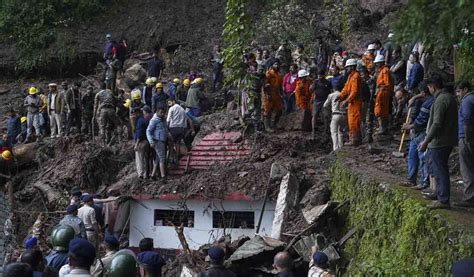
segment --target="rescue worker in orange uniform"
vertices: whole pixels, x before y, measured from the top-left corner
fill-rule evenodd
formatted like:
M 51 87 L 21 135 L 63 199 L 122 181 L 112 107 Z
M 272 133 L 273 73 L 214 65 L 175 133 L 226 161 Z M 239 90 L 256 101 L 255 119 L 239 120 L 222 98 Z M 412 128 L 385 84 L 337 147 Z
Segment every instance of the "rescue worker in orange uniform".
M 363 56 L 362 61 L 365 66 L 366 67 L 369 74 L 370 75 L 372 75 L 374 71 L 373 62 L 375 57 L 374 56 L 375 47 L 374 44 L 369 44 L 367 49 L 367 53 Z
M 345 68 L 348 74 L 348 78 L 342 91 L 339 97 L 338 96 L 338 101 L 344 101 L 340 105 L 344 106 L 348 103 L 348 122 L 350 143 L 346 145 L 351 145 L 355 146 L 361 144 L 361 134 L 360 130 L 361 116 L 362 101 L 360 96 L 362 88 L 362 80 L 359 74 L 356 70 L 357 62 L 355 59 L 348 59 L 346 62 Z
M 271 68 L 267 71 L 266 76 L 266 82 L 264 90 L 263 101 L 263 113 L 265 129 L 270 132 L 273 132 L 273 129 L 277 127 L 278 122 L 281 116 L 283 107 L 282 102 L 282 89 L 283 79 L 279 72 L 279 62 L 278 60 L 273 63 Z M 273 113 L 275 116 L 272 122 L 272 117 Z
M 390 107 L 391 103 L 390 100 L 393 93 L 394 87 L 393 79 L 390 73 L 389 67 L 385 65 L 384 56 L 379 54 L 374 61 L 378 75 L 376 82 L 376 92 L 375 107 L 374 112 L 379 124 L 379 131 L 376 133 L 379 135 L 383 135 L 387 133 L 387 127 L 389 119 L 390 113 Z
M 311 129 L 311 108 L 310 110 L 311 104 L 311 94 L 310 90 L 311 80 L 307 79 L 310 74 L 307 70 L 302 69 L 298 71 L 298 76 L 299 80 L 297 82 L 295 91 L 296 103 L 299 110 L 303 111 L 304 115 L 303 116 L 303 120 L 301 124 L 302 129 L 306 131 Z

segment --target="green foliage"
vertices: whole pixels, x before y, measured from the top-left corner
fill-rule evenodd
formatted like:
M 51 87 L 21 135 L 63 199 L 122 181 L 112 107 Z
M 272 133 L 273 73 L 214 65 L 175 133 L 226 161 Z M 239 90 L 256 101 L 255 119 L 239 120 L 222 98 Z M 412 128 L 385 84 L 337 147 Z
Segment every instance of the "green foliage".
M 263 17 L 258 26 L 259 33 L 258 34 L 259 40 L 268 45 L 270 44 L 279 45 L 283 41 L 287 41 L 295 45 L 301 43 L 307 46 L 314 42 L 315 34 L 311 12 L 304 3 L 292 3 L 285 2 L 271 5 L 268 10 L 263 13 Z
M 452 227 L 444 220 L 437 217 L 425 207 L 422 202 L 412 197 L 407 197 L 407 193 L 401 190 L 369 181 L 363 181 L 352 172 L 339 163 L 335 163 L 331 170 L 332 181 L 331 182 L 332 196 L 333 200 L 349 200 L 349 208 L 345 215 L 349 228 L 358 226 L 363 229 L 345 245 L 344 251 L 347 256 L 351 258 L 347 271 L 349 276 L 447 276 L 453 261 L 463 257 L 468 257 L 474 254 L 472 241 L 469 236 Z
M 341 28 L 341 35 L 344 43 L 347 45 L 349 44 L 347 40 L 348 40 L 348 38 L 350 30 L 350 21 L 349 12 L 351 8 L 350 3 L 349 5 L 349 0 L 342 0 L 342 9 Z
M 247 10 L 248 0 L 228 0 L 226 8 L 226 19 L 223 32 L 223 37 L 226 47 L 224 50 L 224 65 L 227 70 L 225 80 L 225 84 L 241 88 L 243 82 L 248 83 L 249 76 L 246 73 L 246 69 L 243 63 L 243 58 L 246 46 L 250 44 L 251 34 L 251 20 Z
M 472 80 L 474 76 L 474 41 L 473 37 L 474 31 L 474 1 L 458 0 L 411 0 L 399 13 L 396 17 L 394 28 L 397 39 L 402 43 L 409 43 L 417 41 L 423 41 L 433 49 L 435 57 L 439 57 L 445 55 L 454 44 L 458 44 L 462 45 L 461 52 L 462 57 L 460 60 L 464 62 L 464 71 Z
M 23 70 L 30 70 L 35 68 L 38 64 L 44 62 L 47 58 L 46 50 L 49 45 L 57 40 L 57 29 L 63 27 L 67 27 L 102 11 L 107 0 L 51 0 L 47 1 L 25 0 L 2 0 L 0 3 L 0 34 L 5 42 L 14 42 L 17 50 L 19 60 L 18 69 Z

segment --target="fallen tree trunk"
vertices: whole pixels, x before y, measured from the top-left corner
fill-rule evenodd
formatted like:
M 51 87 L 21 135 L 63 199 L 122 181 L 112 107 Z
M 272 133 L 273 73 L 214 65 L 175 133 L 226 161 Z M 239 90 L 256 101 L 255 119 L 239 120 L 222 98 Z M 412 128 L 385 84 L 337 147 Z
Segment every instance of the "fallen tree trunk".
M 184 252 L 186 257 L 188 261 L 191 265 L 196 266 L 196 262 L 194 260 L 193 256 L 183 232 L 184 228 L 182 223 L 181 226 L 175 226 L 173 225 L 183 248 L 183 252 Z
M 35 188 L 39 190 L 46 199 L 48 203 L 48 204 L 57 205 L 61 200 L 63 198 L 61 194 L 51 187 L 49 184 L 40 182 L 36 182 L 33 186 Z
M 36 156 L 36 151 L 38 147 L 38 143 L 34 142 L 36 143 L 23 144 L 14 146 L 13 149 L 13 155 L 15 158 L 18 166 L 33 162 L 35 160 Z

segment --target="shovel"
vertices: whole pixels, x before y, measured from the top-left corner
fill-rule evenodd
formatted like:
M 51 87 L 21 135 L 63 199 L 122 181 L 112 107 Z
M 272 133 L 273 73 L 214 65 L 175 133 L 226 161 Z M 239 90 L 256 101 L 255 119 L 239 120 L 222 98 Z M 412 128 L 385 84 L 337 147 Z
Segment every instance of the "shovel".
M 405 138 L 407 131 L 405 130 L 403 130 L 401 139 L 399 147 L 398 152 L 396 151 L 392 152 L 393 157 L 402 158 L 406 155 L 405 154 L 402 150 Z M 411 111 L 412 110 L 411 106 L 408 110 L 405 122 L 407 124 L 409 123 Z

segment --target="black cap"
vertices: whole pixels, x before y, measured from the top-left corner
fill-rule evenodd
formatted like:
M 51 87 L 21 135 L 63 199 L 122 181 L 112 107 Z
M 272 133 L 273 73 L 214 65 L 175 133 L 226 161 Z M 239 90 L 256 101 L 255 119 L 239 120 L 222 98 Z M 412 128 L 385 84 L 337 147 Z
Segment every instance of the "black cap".
M 152 112 L 151 108 L 147 105 L 145 105 L 141 110 L 148 113 L 152 113 Z

